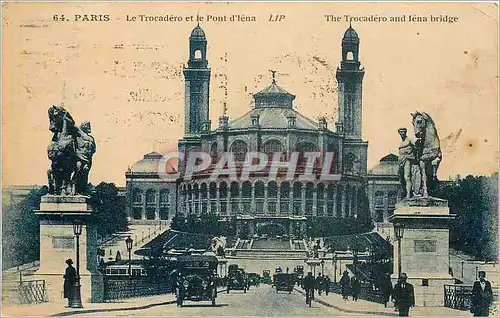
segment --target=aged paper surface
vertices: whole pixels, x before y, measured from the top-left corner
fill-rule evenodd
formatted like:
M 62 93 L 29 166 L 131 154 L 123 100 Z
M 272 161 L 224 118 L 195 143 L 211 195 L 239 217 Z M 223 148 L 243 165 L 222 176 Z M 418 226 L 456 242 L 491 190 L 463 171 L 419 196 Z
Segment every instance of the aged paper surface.
M 481 305 L 475 283 L 483 270 L 493 289 L 486 309 L 497 316 L 498 102 L 498 3 L 273 3 L 124 3 L 116 2 L 28 3 L 2 2 L 2 69 L 3 311 L 8 316 L 89 315 L 202 316 L 396 315 L 392 293 L 385 308 L 381 268 L 388 268 L 395 287 L 399 262 L 415 290 L 415 306 L 409 304 L 411 316 L 471 316 Z M 139 273 L 147 275 L 153 255 L 138 251 L 165 244 L 173 233 L 191 233 L 220 238 L 226 253 L 216 261 L 218 293 L 216 307 L 187 300 L 184 307 L 177 307 L 174 276 L 132 287 L 128 275 L 121 282 L 108 277 Z M 293 181 L 252 175 L 246 180 L 225 175 L 188 178 L 190 160 L 168 168 L 168 174 L 179 171 L 178 178 L 161 178 L 161 155 L 193 150 L 214 158 L 226 152 L 244 156 L 251 152 L 332 152 L 336 168 L 329 181 L 303 179 L 296 189 Z M 228 266 L 235 263 L 247 273 L 274 274 L 277 267 L 296 274 L 300 264 L 306 273 L 328 275 L 333 287 L 328 295 L 317 295 L 311 307 L 305 305 L 305 290 L 299 280 L 291 293 L 277 291 L 276 281 L 226 293 Z M 48 108 L 60 105 L 74 119 L 76 155 L 59 149 L 62 159 L 48 160 L 47 145 L 62 145 L 49 129 Z M 67 308 L 63 283 L 67 257 L 75 261 L 75 248 L 81 242 L 81 309 Z M 428 162 L 409 150 L 420 137 L 415 126 L 416 111 L 432 117 L 425 122 L 438 130 L 435 139 L 440 149 Z M 57 180 L 67 168 L 69 182 L 81 177 L 82 191 L 46 187 L 48 173 Z M 352 301 L 358 283 L 349 282 L 348 301 L 342 299 L 345 285 L 339 284 L 344 271 L 360 280 L 359 301 Z M 427 201 L 419 161 L 431 167 L 429 193 Z M 72 223 L 81 218 L 88 227 L 75 244 Z M 394 225 L 406 223 L 405 235 L 398 239 Z M 386 246 L 388 254 L 377 259 L 375 251 Z M 86 121 L 91 123 L 91 132 L 76 128 Z M 209 215 L 216 217 L 217 230 L 210 229 Z M 409 139 L 402 138 L 397 129 L 405 126 Z M 414 146 L 424 152 L 431 148 L 423 142 Z M 68 168 L 61 162 L 74 159 L 75 168 Z M 179 249 L 191 246 L 184 242 L 167 248 Z M 124 239 L 133 238 L 133 247 L 127 250 Z M 131 290 L 118 296 L 109 289 Z M 424 213 L 428 219 L 417 220 L 414 214 Z M 127 262 L 130 250 L 135 271 Z M 323 279 L 316 291 L 327 289 Z M 412 217 L 398 219 L 398 212 Z M 23 241 L 24 230 L 32 240 Z

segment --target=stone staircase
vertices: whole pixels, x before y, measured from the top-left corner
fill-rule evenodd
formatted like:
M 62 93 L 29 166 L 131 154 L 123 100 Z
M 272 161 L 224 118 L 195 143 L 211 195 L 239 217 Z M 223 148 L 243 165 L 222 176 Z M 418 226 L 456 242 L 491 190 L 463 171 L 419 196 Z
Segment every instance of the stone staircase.
M 19 290 L 20 280 L 26 281 L 27 280 L 31 280 L 31 276 L 39 269 L 39 261 L 34 262 L 25 264 L 2 271 L 2 304 L 20 304 L 20 292 Z
M 234 247 L 226 258 L 243 259 L 255 259 L 270 260 L 274 259 L 291 260 L 303 260 L 307 255 L 307 251 L 304 242 L 298 241 L 286 240 L 272 238 L 268 239 L 252 239 L 251 241 L 241 240 L 239 238 Z
M 109 240 L 100 244 L 99 248 L 104 250 L 105 255 L 103 260 L 108 261 L 115 260 L 118 251 L 120 254 L 122 259 L 128 259 L 128 252 L 126 246 L 125 240 L 129 235 L 133 241 L 133 244 L 131 252 L 131 259 L 142 259 L 142 256 L 136 255 L 133 253 L 166 231 L 170 229 L 170 223 L 162 223 L 160 227 L 160 224 L 133 224 L 129 225 L 129 230 L 124 232 L 120 232 L 113 235 L 113 237 Z

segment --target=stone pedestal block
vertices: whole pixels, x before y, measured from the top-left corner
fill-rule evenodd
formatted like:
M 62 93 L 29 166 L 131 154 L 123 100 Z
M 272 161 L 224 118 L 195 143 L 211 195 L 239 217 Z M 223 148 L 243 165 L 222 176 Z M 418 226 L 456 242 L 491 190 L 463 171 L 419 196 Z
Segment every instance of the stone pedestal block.
M 408 282 L 414 285 L 416 306 L 444 306 L 444 284 L 454 284 L 454 279 L 449 273 L 449 223 L 455 216 L 449 214 L 448 201 L 430 197 L 404 200 L 396 204 L 396 211 L 388 220 L 404 228 L 403 236 L 401 240 L 401 271 L 408 275 Z M 393 236 L 394 248 L 394 257 L 393 284 L 397 282 L 398 268 L 398 242 Z
M 95 225 L 92 221 L 92 214 L 87 203 L 88 197 L 79 195 L 73 196 L 66 196 L 46 195 L 41 198 L 40 210 L 36 210 L 35 214 L 40 215 L 40 269 L 37 275 L 39 279 L 45 279 L 50 301 L 57 301 L 62 299 L 63 283 L 63 276 L 66 268 L 65 259 L 72 258 L 76 269 L 76 238 L 74 234 L 73 227 L 75 220 L 83 221 L 82 232 L 79 238 L 79 266 L 80 270 L 82 302 L 95 302 L 102 301 L 102 274 L 98 271 L 97 242 L 97 233 Z

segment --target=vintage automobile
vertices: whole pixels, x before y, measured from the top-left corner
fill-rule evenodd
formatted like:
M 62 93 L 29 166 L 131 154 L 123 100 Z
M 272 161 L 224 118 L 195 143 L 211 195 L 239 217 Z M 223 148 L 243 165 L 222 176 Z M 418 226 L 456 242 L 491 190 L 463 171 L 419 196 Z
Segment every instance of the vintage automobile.
M 261 278 L 259 274 L 255 273 L 248 273 L 248 282 L 249 286 L 259 286 L 261 281 Z
M 248 289 L 248 284 L 245 271 L 243 269 L 239 268 L 237 271 L 228 273 L 227 292 L 228 294 L 230 290 L 242 290 L 245 294 Z
M 295 284 L 295 275 L 293 274 L 283 273 L 279 273 L 275 275 L 275 280 L 276 294 L 280 291 L 288 291 L 290 294 Z
M 175 289 L 177 301 L 177 306 L 182 307 L 184 300 L 197 301 L 211 301 L 213 307 L 216 305 L 217 289 L 217 267 L 218 261 L 215 256 L 197 255 L 179 255 L 176 261 L 176 276 Z
M 261 279 L 261 283 L 266 284 L 271 284 L 272 282 L 271 276 L 270 274 L 270 270 L 263 270 L 262 278 Z

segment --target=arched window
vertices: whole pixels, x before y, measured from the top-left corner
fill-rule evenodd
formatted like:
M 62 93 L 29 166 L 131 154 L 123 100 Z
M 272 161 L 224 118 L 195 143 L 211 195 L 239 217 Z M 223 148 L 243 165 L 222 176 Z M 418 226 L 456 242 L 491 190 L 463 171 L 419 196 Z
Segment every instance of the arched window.
M 160 203 L 164 204 L 168 204 L 170 200 L 169 201 L 170 195 L 169 197 L 170 192 L 169 189 L 162 189 L 160 192 Z
M 349 172 L 351 173 L 355 172 L 354 169 L 355 163 L 357 160 L 356 156 L 352 153 L 348 153 L 344 158 L 344 166 L 345 172 Z
M 392 215 L 393 214 L 395 209 L 395 205 L 397 201 L 397 193 L 394 191 L 390 191 L 388 195 L 388 215 Z
M 264 183 L 260 181 L 257 181 L 255 184 L 255 190 L 254 188 L 255 194 L 255 198 L 264 198 Z
M 228 187 L 226 182 L 221 182 L 219 185 L 219 189 L 220 195 L 219 193 L 220 198 L 227 198 L 228 191 Z
M 310 142 L 301 142 L 303 143 L 299 143 L 296 147 L 296 150 L 299 152 L 313 152 L 317 151 L 317 146 Z
M 216 142 L 214 142 L 211 147 L 210 154 L 210 155 L 212 158 L 216 158 L 218 155 L 218 146 Z
M 239 197 L 239 184 L 236 182 L 232 182 L 230 186 L 230 190 L 231 198 L 234 198 Z
M 299 152 L 299 156 L 298 161 L 297 163 L 299 167 L 302 166 L 306 166 L 308 158 L 304 155 L 305 153 L 310 152 L 316 152 L 317 150 L 317 146 L 310 142 L 301 142 L 303 143 L 299 143 L 296 147 L 296 151 Z
M 155 195 L 155 191 L 152 189 L 148 189 L 146 193 L 146 203 L 149 204 L 154 204 L 156 201 Z
M 384 192 L 378 190 L 375 194 L 375 202 L 374 207 L 375 211 L 374 216 L 375 222 L 383 222 L 384 220 L 384 212 L 385 208 L 384 197 Z
M 384 192 L 380 191 L 377 191 L 375 194 L 375 205 L 376 207 L 385 205 L 384 204 Z
M 142 203 L 142 190 L 137 188 L 133 190 L 133 202 L 136 203 Z
M 293 185 L 293 197 L 296 199 L 301 198 L 301 194 L 302 184 L 299 182 L 295 182 Z
M 354 58 L 353 53 L 354 52 L 351 51 L 347 52 L 347 59 L 348 61 L 352 61 Z
M 266 141 L 263 147 L 263 151 L 268 154 L 272 154 L 277 153 L 275 152 L 281 153 L 283 150 L 281 142 L 275 139 L 271 139 L 271 140 Z
M 209 187 L 210 197 L 211 199 L 215 199 L 217 194 L 217 186 L 215 182 L 211 182 Z
M 241 140 L 237 140 L 232 143 L 231 150 L 236 161 L 244 161 L 245 159 L 246 154 L 248 150 L 247 143 Z
M 274 181 L 272 181 L 268 183 L 268 189 L 267 187 L 268 194 L 268 198 L 277 198 L 277 183 Z
M 194 58 L 197 59 L 202 59 L 202 54 L 201 50 L 196 50 L 194 53 Z

